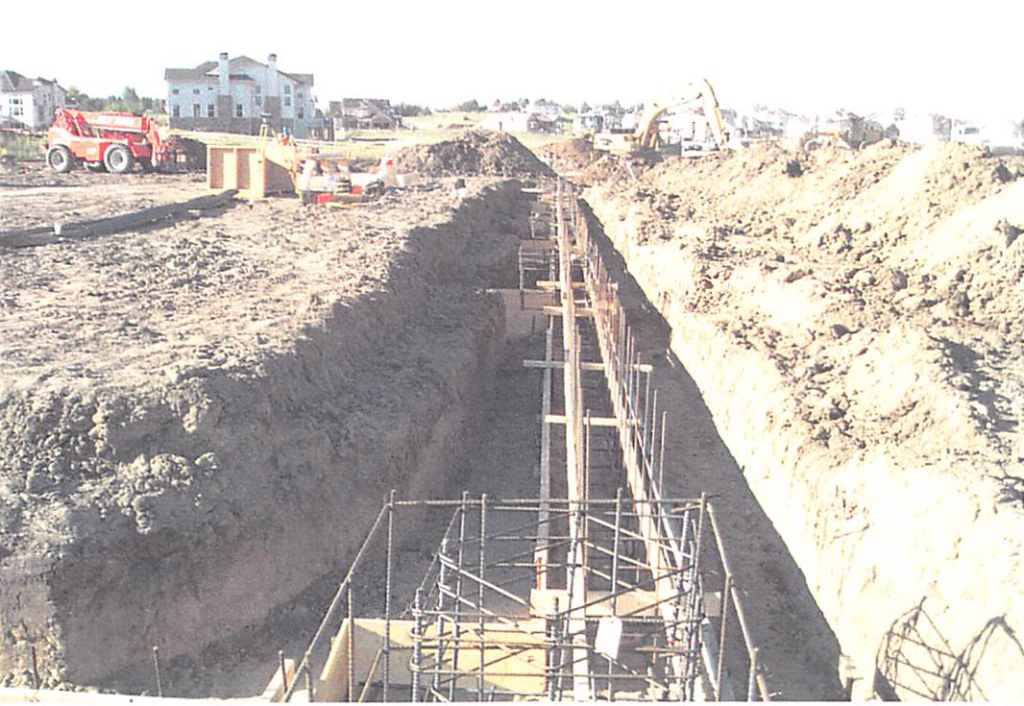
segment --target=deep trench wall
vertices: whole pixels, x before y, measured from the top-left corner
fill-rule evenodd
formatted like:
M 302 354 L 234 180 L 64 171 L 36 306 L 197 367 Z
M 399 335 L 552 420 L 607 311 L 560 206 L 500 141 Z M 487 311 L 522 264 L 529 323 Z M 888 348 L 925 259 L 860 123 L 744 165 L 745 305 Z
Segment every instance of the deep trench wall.
M 406 255 L 378 291 L 333 304 L 318 325 L 302 330 L 291 351 L 246 370 L 191 370 L 145 390 L 103 389 L 88 398 L 9 396 L 0 407 L 0 439 L 4 473 L 25 473 L 24 492 L 4 505 L 6 537 L 0 557 L 0 678 L 11 684 L 28 680 L 31 644 L 36 646 L 44 681 L 89 684 L 145 660 L 155 644 L 166 658 L 193 652 L 254 624 L 321 575 L 339 571 L 363 539 L 389 488 L 414 498 L 449 495 L 446 480 L 464 452 L 462 434 L 489 382 L 490 366 L 504 334 L 501 301 L 483 289 L 514 264 L 518 228 L 527 216 L 517 182 L 502 182 L 463 202 L 448 224 L 412 230 Z M 60 446 L 57 463 L 74 467 L 88 453 L 94 473 L 71 482 L 47 485 L 45 468 L 31 468 L 31 459 Z
M 1019 513 L 997 500 L 992 479 L 1000 468 L 962 468 L 971 451 L 954 433 L 925 451 L 886 437 L 855 454 L 837 454 L 813 438 L 813 429 L 800 420 L 801 403 L 771 356 L 741 341 L 717 320 L 721 312 L 693 312 L 682 295 L 699 263 L 654 244 L 640 242 L 628 216 L 628 197 L 619 202 L 613 189 L 594 188 L 585 193 L 593 213 L 647 297 L 671 327 L 671 349 L 696 382 L 719 431 L 741 468 L 748 484 L 788 546 L 848 660 L 836 666 L 841 681 L 852 676 L 855 698 L 919 698 L 923 693 L 939 699 L 944 690 L 989 699 L 1024 697 L 1024 655 L 1020 635 L 1024 625 L 1024 603 L 1020 599 L 1022 525 Z M 871 385 L 890 396 L 916 392 L 915 359 L 899 360 L 880 358 Z M 957 400 L 950 400 L 945 425 L 957 429 Z M 886 663 L 886 653 L 900 646 L 906 664 Z M 895 672 L 900 679 L 889 683 L 882 671 Z M 901 634 L 926 646 L 899 640 Z M 923 669 L 946 675 L 947 682 Z

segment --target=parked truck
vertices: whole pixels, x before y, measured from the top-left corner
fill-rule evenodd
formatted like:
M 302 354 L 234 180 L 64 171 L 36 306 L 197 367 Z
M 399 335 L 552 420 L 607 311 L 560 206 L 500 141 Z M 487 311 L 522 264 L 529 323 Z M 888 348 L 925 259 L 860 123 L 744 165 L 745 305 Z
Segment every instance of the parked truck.
M 46 160 L 51 169 L 59 173 L 67 172 L 77 163 L 93 169 L 103 168 L 112 173 L 130 172 L 136 163 L 144 170 L 177 163 L 178 150 L 162 136 L 157 122 L 148 117 L 116 112 L 86 112 L 73 109 L 57 109 L 53 125 L 48 129 Z

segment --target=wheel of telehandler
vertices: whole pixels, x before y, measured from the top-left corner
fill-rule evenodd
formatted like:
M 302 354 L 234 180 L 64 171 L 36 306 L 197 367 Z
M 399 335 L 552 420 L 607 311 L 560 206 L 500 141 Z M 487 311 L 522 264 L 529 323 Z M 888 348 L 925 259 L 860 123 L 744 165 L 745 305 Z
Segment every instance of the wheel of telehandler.
M 114 145 L 107 150 L 104 156 L 104 163 L 110 173 L 124 173 L 130 171 L 134 161 L 132 153 L 123 145 Z
M 52 170 L 58 173 L 67 173 L 72 168 L 72 159 L 70 151 L 65 145 L 57 145 L 50 148 L 47 152 L 46 159 L 47 163 Z

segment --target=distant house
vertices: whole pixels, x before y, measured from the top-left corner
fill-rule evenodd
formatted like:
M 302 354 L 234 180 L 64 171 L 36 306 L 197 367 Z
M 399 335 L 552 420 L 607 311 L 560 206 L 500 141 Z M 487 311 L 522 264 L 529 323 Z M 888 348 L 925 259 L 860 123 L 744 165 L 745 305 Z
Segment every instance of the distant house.
M 536 113 L 543 116 L 554 118 L 561 117 L 564 113 L 563 109 L 557 103 L 543 99 L 539 99 L 531 102 L 522 109 L 526 112 Z
M 307 138 L 323 124 L 316 112 L 312 74 L 286 73 L 277 69 L 277 54 L 270 54 L 266 65 L 243 55 L 229 60 L 227 53 L 220 53 L 218 61 L 205 62 L 193 68 L 170 68 L 165 70 L 165 80 L 168 85 L 167 109 L 170 127 L 191 130 L 219 131 L 258 135 L 263 115 L 278 132 L 286 129 L 299 138 Z
M 502 112 L 500 113 L 488 113 L 481 122 L 481 127 L 486 130 L 501 132 L 533 132 L 542 130 L 542 122 L 538 114 L 525 112 Z
M 19 123 L 32 130 L 46 130 L 53 122 L 56 109 L 65 107 L 67 103 L 67 92 L 55 81 L 41 78 L 29 79 L 14 71 L 2 70 L 0 74 L 0 118 L 5 123 Z
M 401 117 L 396 113 L 389 100 L 385 99 L 351 98 L 345 98 L 339 101 L 330 101 L 327 116 L 335 133 L 351 130 L 380 129 L 385 130 L 396 129 L 402 126 Z

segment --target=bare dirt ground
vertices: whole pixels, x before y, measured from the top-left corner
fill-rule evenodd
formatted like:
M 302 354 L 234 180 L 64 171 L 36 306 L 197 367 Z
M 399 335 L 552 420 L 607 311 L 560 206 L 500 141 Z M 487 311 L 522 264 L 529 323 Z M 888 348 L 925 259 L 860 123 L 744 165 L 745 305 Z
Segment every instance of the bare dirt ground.
M 670 158 L 632 178 L 626 170 L 603 168 L 606 179 L 586 196 L 648 299 L 671 328 L 671 349 L 697 383 L 719 430 L 751 489 L 785 542 L 855 671 L 858 692 L 913 697 L 1021 698 L 1024 655 L 1018 636 L 1024 624 L 1015 577 L 1022 575 L 1023 481 L 1020 474 L 1024 303 L 1020 294 L 1024 265 L 1024 163 L 1018 158 L 992 158 L 973 148 L 952 144 L 914 148 L 884 143 L 856 152 L 826 149 L 799 156 L 771 145 L 699 158 Z M 916 630 L 923 649 L 902 638 Z
M 331 574 L 360 540 L 386 489 L 399 486 L 415 497 L 441 493 L 463 446 L 461 433 L 478 402 L 502 330 L 500 305 L 482 291 L 492 274 L 512 268 L 517 232 L 526 231 L 526 214 L 518 212 L 518 183 L 470 179 L 468 199 L 457 198 L 446 181 L 440 188 L 393 193 L 378 202 L 353 209 L 308 208 L 289 199 L 237 204 L 218 213 L 100 238 L 3 251 L 0 416 L 0 567 L 5 588 L 0 608 L 0 673 L 5 684 L 27 683 L 30 646 L 36 646 L 44 684 L 98 684 L 113 676 L 126 680 L 154 644 L 168 660 L 258 628 L 272 609 L 298 596 L 319 576 Z M 30 221 L 32 189 L 3 190 L 4 213 Z M 193 182 L 186 176 L 167 179 L 166 188 L 189 197 Z M 112 200 L 84 217 L 121 214 L 123 203 Z M 101 189 L 109 175 L 88 175 Z M 151 196 L 165 184 L 141 184 Z M 80 209 L 70 200 L 60 217 Z
M 92 220 L 141 210 L 145 208 L 179 202 L 207 194 L 204 174 L 151 174 L 135 173 L 122 175 L 76 169 L 66 174 L 56 174 L 42 163 L 4 163 L 0 168 L 0 187 L 3 197 L 0 213 L 0 231 L 6 231 L 52 225 L 56 222 L 75 222 Z

